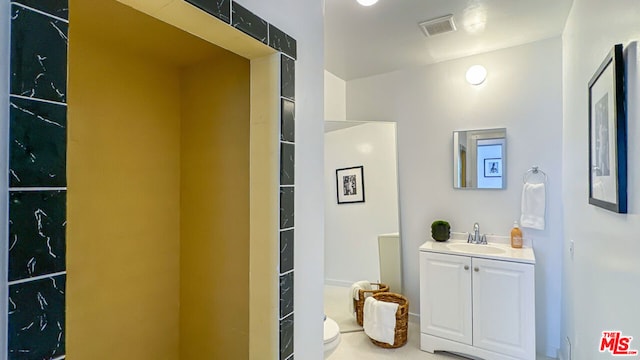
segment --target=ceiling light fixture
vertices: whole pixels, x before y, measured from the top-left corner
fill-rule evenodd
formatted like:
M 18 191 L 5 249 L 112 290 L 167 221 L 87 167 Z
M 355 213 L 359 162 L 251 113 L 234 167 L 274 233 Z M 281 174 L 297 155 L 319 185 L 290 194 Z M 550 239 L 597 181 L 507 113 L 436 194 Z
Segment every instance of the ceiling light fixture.
M 466 79 L 469 84 L 474 85 L 479 85 L 481 84 L 486 80 L 487 72 L 486 68 L 481 65 L 473 65 L 467 70 L 466 75 Z
M 379 0 L 357 0 L 358 3 L 363 6 L 370 6 L 375 4 Z

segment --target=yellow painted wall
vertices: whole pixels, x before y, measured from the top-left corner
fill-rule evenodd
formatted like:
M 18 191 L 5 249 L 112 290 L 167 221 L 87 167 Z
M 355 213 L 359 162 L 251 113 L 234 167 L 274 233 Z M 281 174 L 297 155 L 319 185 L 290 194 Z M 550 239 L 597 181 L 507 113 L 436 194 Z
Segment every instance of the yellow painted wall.
M 181 192 L 181 252 L 180 256 L 181 278 L 180 358 L 184 360 L 217 359 L 247 359 L 249 352 L 249 115 L 249 61 L 232 54 L 216 57 L 215 61 L 184 68 L 182 75 Z
M 279 354 L 279 279 L 278 274 L 280 249 L 279 238 L 279 192 L 275 191 L 279 186 L 280 177 L 279 170 L 280 159 L 278 137 L 279 139 L 279 89 L 272 84 L 278 84 L 280 62 L 278 54 L 251 60 L 251 137 L 250 152 L 251 164 L 250 193 L 250 236 L 251 240 L 250 255 L 250 301 L 249 306 L 250 312 L 249 327 L 250 331 L 249 358 L 253 360 L 276 359 Z
M 69 54 L 68 116 L 69 131 L 68 136 L 67 281 L 67 353 L 69 359 L 177 359 L 179 344 L 179 291 L 180 210 L 180 142 L 179 73 L 172 68 L 94 41 L 93 37 L 71 28 Z
M 76 359 L 244 359 L 249 352 L 249 61 L 138 13 L 114 1 L 96 1 L 70 0 L 68 109 L 67 306 L 67 359 Z

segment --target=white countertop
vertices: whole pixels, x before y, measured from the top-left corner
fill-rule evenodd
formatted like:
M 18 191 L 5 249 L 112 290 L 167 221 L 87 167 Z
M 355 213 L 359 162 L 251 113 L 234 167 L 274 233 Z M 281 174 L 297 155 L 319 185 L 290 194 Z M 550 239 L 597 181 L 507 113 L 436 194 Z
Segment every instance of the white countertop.
M 525 244 L 521 249 L 512 248 L 509 243 L 500 242 L 500 241 L 493 242 L 489 239 L 487 245 L 475 244 L 468 244 L 466 240 L 456 239 L 450 239 L 444 242 L 440 242 L 430 239 L 420 246 L 419 251 L 432 252 L 455 255 L 460 255 L 473 257 L 517 262 L 524 263 L 535 264 L 535 256 L 532 247 Z

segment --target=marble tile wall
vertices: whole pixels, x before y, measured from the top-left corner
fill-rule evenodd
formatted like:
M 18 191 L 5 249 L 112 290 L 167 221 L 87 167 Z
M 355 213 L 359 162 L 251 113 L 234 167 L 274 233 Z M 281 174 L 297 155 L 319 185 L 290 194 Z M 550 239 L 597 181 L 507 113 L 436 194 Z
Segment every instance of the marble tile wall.
M 66 241 L 65 237 L 66 215 L 66 163 L 67 121 L 66 95 L 68 32 L 68 0 L 16 0 L 11 3 L 10 104 L 9 186 L 10 198 L 9 211 L 10 237 L 6 243 L 9 248 L 9 260 L 8 359 L 63 359 L 65 352 L 65 325 Z M 293 258 L 294 240 L 295 96 L 295 60 L 297 56 L 297 44 L 295 39 L 244 7 L 231 0 L 184 0 L 213 16 L 281 52 L 280 92 L 281 96 L 280 167 L 280 359 L 293 359 L 293 331 L 294 327 L 293 290 L 294 268 Z
M 280 322 L 280 359 L 294 359 L 294 316 L 293 311 L 291 314 L 284 318 Z
M 232 26 L 240 30 L 253 37 L 257 40 L 265 44 L 268 42 L 268 31 L 269 27 L 267 22 L 251 12 L 234 1 L 232 7 Z
M 45 102 L 22 98 L 12 97 L 10 101 L 10 162 L 9 187 L 36 187 L 41 186 L 62 187 L 66 185 L 66 104 Z
M 212 15 L 225 22 L 229 23 L 231 19 L 231 0 L 185 0 L 189 3 Z
M 66 277 L 63 273 L 56 276 L 51 276 L 37 280 L 19 283 L 10 286 L 9 293 L 9 312 L 10 320 L 9 325 L 10 343 L 8 359 L 58 359 L 65 355 L 65 314 L 64 310 L 65 302 L 65 287 Z
M 9 138 L 9 211 L 9 237 L 5 243 L 9 254 L 8 271 L 9 303 L 8 314 L 8 359 L 60 359 L 65 357 L 66 214 L 66 164 L 67 118 L 66 94 L 68 31 L 68 0 L 17 0 L 11 3 L 11 20 Z
M 9 242 L 10 256 L 8 276 L 10 282 L 22 280 L 54 273 L 65 272 L 65 236 L 66 214 L 66 191 L 11 191 L 9 201 Z
M 273 26 L 269 24 L 269 45 L 282 52 L 280 56 L 280 93 L 281 97 L 280 128 L 280 247 L 281 254 L 280 261 L 280 356 L 281 360 L 294 358 L 294 272 L 293 251 L 294 247 L 295 187 L 295 61 L 296 43 L 293 39 Z

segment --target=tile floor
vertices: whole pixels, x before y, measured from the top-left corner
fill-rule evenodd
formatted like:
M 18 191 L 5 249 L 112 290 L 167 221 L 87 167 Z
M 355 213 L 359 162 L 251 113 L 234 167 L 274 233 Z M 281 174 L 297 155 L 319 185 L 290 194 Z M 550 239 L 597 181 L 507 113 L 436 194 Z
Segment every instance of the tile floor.
M 411 322 L 409 323 L 407 344 L 397 349 L 386 349 L 374 345 L 349 314 L 348 300 L 349 288 L 325 285 L 324 294 L 325 310 L 326 314 L 337 322 L 341 329 L 341 342 L 335 351 L 328 359 L 333 360 L 357 360 L 361 359 L 374 360 L 400 359 L 405 360 L 462 360 L 466 358 L 443 352 L 433 354 L 419 350 L 419 324 Z M 544 357 L 538 357 L 538 360 L 551 360 Z M 410 309 L 416 305 L 410 304 Z
M 349 299 L 350 299 L 349 294 L 350 288 L 345 287 L 325 285 L 324 290 L 324 305 L 326 315 L 336 321 L 341 331 L 342 332 L 363 331 L 362 327 L 358 325 L 354 317 L 350 314 Z
M 376 360 L 391 359 L 414 360 L 449 360 L 466 359 L 451 354 L 443 353 L 433 354 L 419 350 L 419 328 L 417 324 L 410 323 L 408 331 L 408 343 L 402 347 L 395 349 L 387 349 L 379 347 L 373 344 L 363 331 L 344 333 L 341 334 L 341 342 L 336 350 L 328 359 L 331 360 L 355 360 L 359 359 Z
M 362 330 L 362 327 L 358 326 L 354 318 L 349 314 L 349 288 L 343 287 L 326 285 L 324 291 L 325 311 L 328 317 L 334 319 L 338 324 L 341 330 L 341 342 L 337 349 L 329 358 L 329 360 L 386 359 L 421 360 L 449 360 L 464 359 L 464 358 L 444 353 L 430 354 L 419 349 L 419 328 L 418 324 L 410 323 L 408 331 L 408 341 L 405 346 L 395 349 L 386 349 L 374 345 Z

